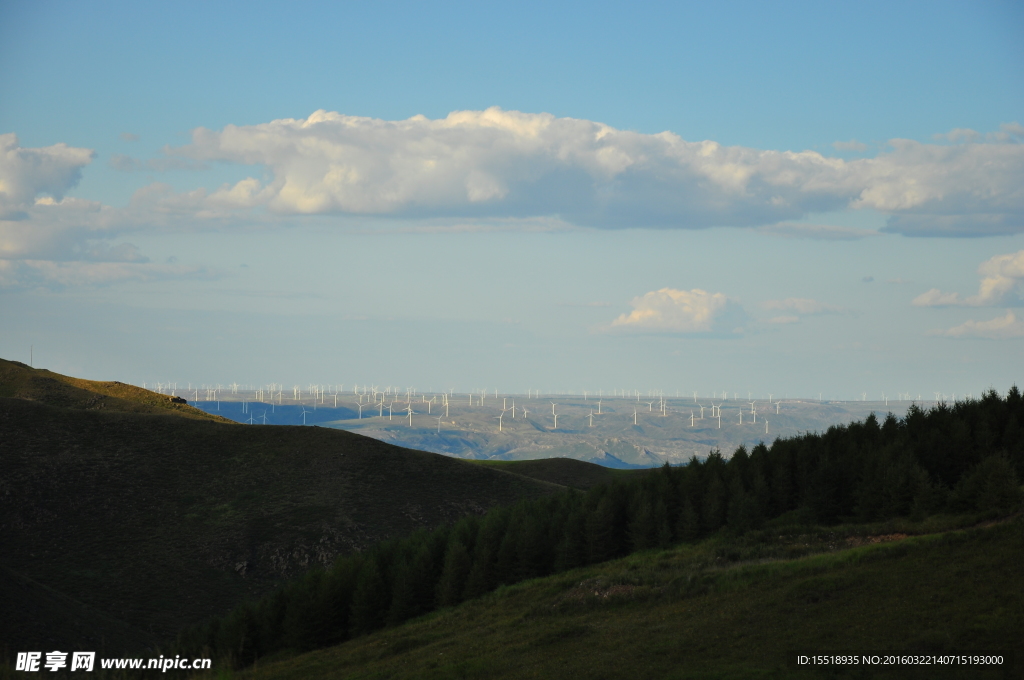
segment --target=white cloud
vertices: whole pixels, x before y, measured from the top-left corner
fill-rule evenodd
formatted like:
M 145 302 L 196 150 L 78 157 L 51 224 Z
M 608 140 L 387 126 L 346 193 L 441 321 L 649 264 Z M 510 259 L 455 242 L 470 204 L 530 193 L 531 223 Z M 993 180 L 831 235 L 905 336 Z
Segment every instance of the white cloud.
M 797 316 L 788 315 L 790 316 L 780 316 L 769 318 L 766 323 L 773 324 L 790 324 L 799 322 L 800 318 Z
M 790 311 L 802 315 L 841 314 L 847 312 L 844 308 L 820 302 L 814 299 L 802 298 L 788 298 L 783 300 L 769 300 L 763 303 L 763 307 L 769 310 Z
M 1024 249 L 1015 253 L 994 256 L 980 265 L 978 271 L 982 276 L 977 294 L 963 298 L 956 292 L 946 293 L 934 288 L 914 298 L 912 304 L 916 306 L 1020 306 L 1024 297 Z
M 81 177 L 81 169 L 92 161 L 95 153 L 88 149 L 69 147 L 63 143 L 41 148 L 22 148 L 15 133 L 0 134 L 0 221 L 28 219 L 28 209 L 35 203 L 37 195 L 44 194 L 56 201 L 60 201 L 68 190 L 77 184 Z
M 963 324 L 946 330 L 931 330 L 928 335 L 933 335 L 956 338 L 980 338 L 998 340 L 1024 337 L 1024 322 L 1018 321 L 1013 311 L 1008 311 L 1005 316 L 986 321 L 979 321 L 969 320 Z
M 347 215 L 349 227 L 366 230 L 459 231 L 601 227 L 701 228 L 738 225 L 781 237 L 839 240 L 861 239 L 879 232 L 797 222 L 807 214 L 862 208 L 890 214 L 885 231 L 916 235 L 981 235 L 1024 232 L 1024 145 L 1016 142 L 1024 128 L 1015 123 L 1004 124 L 998 133 L 977 137 L 960 132 L 947 137 L 960 143 L 926 144 L 894 139 L 889 150 L 873 157 L 849 161 L 812 152 L 779 152 L 684 140 L 671 133 L 639 134 L 591 121 L 492 109 L 458 112 L 434 121 L 419 115 L 404 121 L 386 121 L 319 111 L 304 119 L 283 119 L 257 125 L 195 130 L 190 145 L 166 149 L 162 158 L 112 157 L 111 165 L 126 170 L 197 170 L 215 162 L 253 166 L 252 177 L 227 185 L 179 192 L 160 182 L 138 189 L 128 206 L 119 209 L 67 195 L 95 155 L 92 150 L 59 145 L 23 149 L 14 134 L 0 135 L 0 259 L 94 261 L 97 243 L 145 229 L 218 229 L 231 225 L 275 226 L 294 214 Z M 1005 299 L 1005 273 L 986 296 Z M 932 296 L 942 304 L 960 304 L 940 292 Z M 361 220 L 367 214 L 388 220 Z
M 699 289 L 687 291 L 665 288 L 634 298 L 631 302 L 632 312 L 621 315 L 610 324 L 613 329 L 690 334 L 703 333 L 736 334 L 742 332 L 747 316 L 740 305 L 721 293 L 712 293 Z
M 1000 143 L 1013 142 L 1024 137 L 1024 127 L 1015 122 L 1001 124 L 999 132 L 991 132 L 984 135 L 974 130 L 966 128 L 957 128 L 945 133 L 933 135 L 933 139 L 946 141 L 954 143 L 986 141 Z
M 869 208 L 892 215 L 885 230 L 913 235 L 978 235 L 1024 231 L 1024 145 L 1013 143 L 1013 123 L 988 142 L 960 132 L 952 137 L 966 142 L 949 146 L 892 139 L 891 150 L 872 158 L 847 161 L 810 152 L 783 152 L 723 146 L 711 141 L 688 142 L 669 132 L 651 135 L 619 130 L 597 122 L 490 108 L 484 111 L 460 111 L 435 121 L 419 116 L 403 121 L 386 121 L 318 111 L 306 119 L 283 119 L 257 125 L 194 130 L 192 144 L 166 152 L 198 160 L 261 166 L 269 173 L 266 183 L 250 178 L 234 209 L 260 207 L 282 214 L 339 213 L 417 216 L 521 216 L 558 215 L 574 224 L 611 227 L 642 226 L 676 228 L 770 225 L 795 219 L 807 213 L 852 208 Z

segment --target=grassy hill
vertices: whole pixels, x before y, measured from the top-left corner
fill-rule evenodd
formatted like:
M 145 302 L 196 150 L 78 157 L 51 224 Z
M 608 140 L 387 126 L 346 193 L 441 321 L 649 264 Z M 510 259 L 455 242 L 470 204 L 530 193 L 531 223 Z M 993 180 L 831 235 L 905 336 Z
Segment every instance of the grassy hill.
M 193 419 L 221 422 L 234 422 L 190 406 L 183 398 L 160 394 L 131 385 L 115 381 L 108 382 L 92 381 L 66 376 L 43 369 L 35 369 L 18 362 L 0 359 L 0 398 L 16 398 L 64 408 L 154 414 L 171 414 Z
M 213 417 L 159 395 L 116 383 L 93 383 L 4 362 L 0 371 L 0 472 L 0 639 L 12 649 L 44 646 L 52 638 L 66 645 L 87 642 L 111 652 L 169 639 L 178 629 L 231 609 L 244 599 L 264 594 L 285 579 L 378 542 L 521 499 L 542 496 L 564 488 L 548 482 L 431 453 L 408 450 L 346 432 L 318 427 L 242 426 Z
M 979 519 L 1019 515 L 1023 497 L 1017 470 L 1024 469 L 1024 438 L 1019 423 L 1024 412 L 1024 397 L 1013 387 L 1004 398 L 990 391 L 981 398 L 929 410 L 911 409 L 905 419 L 868 417 L 865 421 L 737 451 L 729 459 L 717 453 L 681 466 L 640 473 L 621 473 L 610 483 L 517 503 L 427 534 L 422 533 L 345 558 L 215 622 L 183 632 L 172 651 L 192 656 L 206 652 L 239 669 L 286 655 L 345 643 L 345 649 L 359 648 L 359 639 L 461 603 L 494 602 L 494 593 L 520 592 L 528 580 L 546 576 L 586 600 L 592 584 L 595 598 L 637 594 L 643 602 L 630 643 L 641 647 L 652 633 L 647 611 L 675 598 L 707 593 L 706 584 L 732 588 L 717 575 L 730 563 L 751 562 L 748 567 L 786 576 L 757 562 L 789 560 L 803 555 L 975 524 Z M 983 541 L 961 552 L 939 549 L 915 566 L 898 551 L 886 567 L 882 590 L 860 590 L 869 601 L 889 600 L 883 607 L 844 612 L 834 591 L 846 591 L 848 582 L 812 581 L 806 598 L 813 602 L 835 600 L 836 608 L 822 608 L 816 627 L 835 630 L 829 639 L 791 619 L 803 616 L 803 610 L 774 602 L 784 613 L 746 612 L 763 650 L 781 642 L 815 652 L 825 639 L 834 650 L 848 650 L 840 633 L 855 625 L 849 641 L 873 646 L 863 652 L 885 651 L 879 639 L 906 651 L 919 644 L 950 644 L 944 650 L 966 653 L 985 650 L 964 646 L 981 640 L 1012 641 L 1020 629 L 1020 588 L 1013 575 L 1024 545 L 1018 521 L 989 556 Z M 562 674 L 625 676 L 638 673 L 632 657 L 620 663 L 606 654 L 600 665 L 570 664 L 553 670 L 540 658 L 520 655 L 509 629 L 530 630 L 534 616 L 559 614 L 557 600 L 517 616 L 479 652 L 481 664 L 442 669 L 443 676 L 517 674 L 534 664 L 538 677 Z M 692 632 L 732 604 L 716 603 L 702 609 L 684 636 L 663 615 L 659 629 L 683 647 L 708 642 Z M 747 627 L 736 618 L 720 635 L 724 647 L 745 651 Z M 625 562 L 640 580 L 601 580 L 607 564 L 631 554 Z M 604 650 L 622 651 L 620 611 L 608 625 L 616 635 L 592 639 Z M 393 669 L 356 668 L 374 659 L 363 654 L 351 663 L 354 677 L 391 677 Z M 651 549 L 673 547 L 668 553 L 685 556 L 677 564 L 659 557 L 649 569 Z M 770 579 L 757 577 L 742 598 L 755 601 Z M 489 609 L 472 622 L 475 638 L 486 637 L 478 628 L 498 615 Z M 825 561 L 805 574 L 816 577 L 848 563 Z M 927 569 L 944 573 L 946 581 L 930 581 L 920 574 Z M 872 583 L 872 568 L 851 582 Z M 437 663 L 411 668 L 409 674 L 429 672 Z M 478 652 L 470 641 L 457 660 Z M 916 592 L 918 579 L 937 589 Z M 719 648 L 716 659 L 722 663 L 733 657 Z M 655 678 L 673 666 L 653 666 Z M 806 586 L 791 582 L 790 595 Z M 801 631 L 789 637 L 782 625 Z M 493 659 L 508 671 L 494 672 Z M 945 611 L 930 619 L 929 608 Z M 586 648 L 572 652 L 582 660 Z
M 1021 677 L 1024 648 L 1024 585 L 1018 575 L 1024 543 L 1024 521 L 1019 518 L 992 526 L 909 537 L 908 533 L 933 531 L 943 520 L 832 527 L 825 529 L 775 527 L 737 540 L 720 536 L 695 544 L 636 554 L 626 558 L 502 588 L 485 596 L 328 649 L 262 663 L 238 677 L 260 680 L 387 678 L 753 678 L 757 677 L 986 678 Z M 795 652 L 911 653 L 948 654 L 994 651 L 1016 655 L 1017 671 L 929 666 L 916 672 L 906 669 L 819 673 L 797 669 L 791 661 Z

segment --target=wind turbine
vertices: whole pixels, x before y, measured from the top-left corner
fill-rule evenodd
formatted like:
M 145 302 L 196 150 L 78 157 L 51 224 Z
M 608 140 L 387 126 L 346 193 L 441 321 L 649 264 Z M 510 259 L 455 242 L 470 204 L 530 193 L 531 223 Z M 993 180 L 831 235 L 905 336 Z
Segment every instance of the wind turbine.
M 410 428 L 412 427 L 412 417 L 415 413 L 411 407 L 411 405 L 410 404 L 407 408 Z
M 649 412 L 653 412 L 653 403 L 655 402 L 651 401 L 653 402 L 647 402 L 649 405 Z
M 303 405 L 302 407 L 302 411 L 303 423 L 304 427 L 306 424 L 306 416 L 307 412 Z
M 554 414 L 554 425 L 553 429 L 557 429 L 557 421 L 558 415 L 556 414 Z
M 265 410 L 262 416 L 263 420 L 263 424 L 266 425 L 267 423 L 266 415 L 266 411 Z
M 637 425 L 637 411 L 635 407 L 634 410 L 634 425 Z
M 362 410 L 364 406 L 361 401 L 360 401 L 358 405 L 359 411 L 359 419 L 363 418 L 362 417 Z
M 551 403 L 552 407 L 552 414 L 555 415 L 555 408 L 557 404 L 555 403 Z
M 593 410 L 591 410 L 589 416 L 588 416 L 590 420 L 589 426 L 592 427 L 593 425 L 593 420 L 594 414 Z
M 598 409 L 597 413 L 600 414 L 601 414 L 601 405 L 602 401 L 603 400 L 599 399 L 598 404 Z
M 503 431 L 502 430 L 502 426 L 503 416 L 506 411 L 506 409 L 502 409 L 502 411 L 500 412 L 498 417 L 499 421 L 499 432 Z
M 437 432 L 439 435 L 440 431 L 440 427 L 443 416 L 439 416 L 436 419 L 438 422 Z

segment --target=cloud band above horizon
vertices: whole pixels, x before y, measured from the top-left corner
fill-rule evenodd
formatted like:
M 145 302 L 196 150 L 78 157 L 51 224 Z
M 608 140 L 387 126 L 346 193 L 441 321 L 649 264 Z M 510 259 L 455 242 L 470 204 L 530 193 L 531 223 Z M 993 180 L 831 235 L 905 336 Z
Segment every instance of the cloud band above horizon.
M 711 227 L 752 227 L 777 236 L 837 240 L 861 239 L 878 231 L 794 222 L 811 214 L 866 209 L 889 217 L 884 231 L 914 236 L 984 236 L 1024 232 L 1024 126 L 1006 123 L 999 133 L 946 136 L 940 144 L 891 139 L 888 149 L 872 158 L 846 160 L 810 151 L 775 151 L 723 145 L 713 141 L 689 142 L 670 132 L 649 134 L 620 130 L 598 122 L 491 108 L 483 111 L 458 111 L 436 121 L 420 116 L 394 122 L 317 110 L 306 119 L 281 119 L 255 125 L 194 129 L 189 145 L 165 148 L 162 158 L 142 160 L 117 155 L 110 160 L 114 170 L 190 170 L 200 173 L 214 164 L 259 168 L 261 172 L 218 188 L 199 187 L 181 193 L 158 181 L 139 188 L 128 205 L 114 208 L 84 197 L 66 197 L 95 157 L 95 151 L 61 144 L 38 148 L 21 147 L 15 134 L 0 135 L 0 259 L 45 261 L 142 261 L 129 244 L 112 248 L 101 243 L 127 233 L 148 230 L 213 229 L 257 223 L 264 228 L 302 215 L 363 216 L 408 220 L 501 221 L 505 228 L 534 228 L 537 219 L 557 225 L 605 228 L 701 229 Z

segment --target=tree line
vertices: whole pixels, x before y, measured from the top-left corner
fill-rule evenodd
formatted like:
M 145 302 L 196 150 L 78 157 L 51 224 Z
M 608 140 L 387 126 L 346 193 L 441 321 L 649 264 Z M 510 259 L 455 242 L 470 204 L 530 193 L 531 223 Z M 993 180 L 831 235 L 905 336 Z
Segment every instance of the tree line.
M 900 516 L 919 518 L 938 512 L 1009 511 L 1022 502 L 1018 481 L 1024 473 L 1024 399 L 1014 386 L 1003 399 L 991 389 L 979 399 L 939 405 L 926 411 L 913 405 L 904 418 L 871 416 L 859 422 L 754 446 L 749 452 L 742 446 L 727 458 L 717 451 L 678 467 L 665 466 L 630 479 L 601 485 L 586 492 L 572 490 L 463 518 L 458 523 L 383 542 L 365 552 L 341 557 L 328 570 L 316 569 L 257 602 L 246 603 L 229 614 L 179 634 L 176 653 L 230 658 L 240 667 L 282 650 L 304 651 L 332 645 L 492 591 L 497 587 L 684 541 L 694 541 L 723 530 L 741 534 L 789 512 L 794 522 L 876 521 Z

